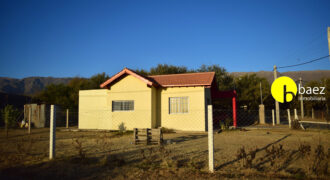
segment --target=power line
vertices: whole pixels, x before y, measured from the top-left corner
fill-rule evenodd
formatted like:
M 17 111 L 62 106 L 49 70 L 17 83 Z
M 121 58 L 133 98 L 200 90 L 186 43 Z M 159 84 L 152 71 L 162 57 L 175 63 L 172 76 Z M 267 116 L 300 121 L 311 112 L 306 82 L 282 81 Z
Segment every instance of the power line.
M 330 55 L 328 55 L 323 57 L 322 57 L 308 61 L 306 62 L 293 65 L 284 66 L 278 67 L 277 66 L 278 70 L 280 68 L 285 68 L 298 66 L 307 64 L 317 61 L 324 59 L 330 56 Z

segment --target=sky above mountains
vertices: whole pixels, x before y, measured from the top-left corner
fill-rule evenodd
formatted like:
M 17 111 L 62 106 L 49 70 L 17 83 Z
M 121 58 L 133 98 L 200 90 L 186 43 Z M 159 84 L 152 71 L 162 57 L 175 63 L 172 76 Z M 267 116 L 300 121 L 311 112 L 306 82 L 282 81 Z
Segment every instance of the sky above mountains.
M 313 1 L 294 0 L 286 1 L 207 1 L 177 1 L 173 0 L 165 1 L 88 1 L 84 0 L 70 1 L 13 1 L 5 0 L 0 2 L 0 76 L 19 78 L 30 76 L 44 76 L 67 77 L 77 76 L 88 77 L 96 73 L 105 72 L 111 75 L 126 67 L 133 69 L 147 69 L 161 63 L 186 66 L 191 69 L 196 69 L 202 64 L 218 64 L 231 72 L 240 71 L 271 71 L 274 65 L 283 66 L 295 64 L 321 57 L 329 54 L 327 35 L 327 28 L 330 24 L 330 1 L 325 0 Z M 322 69 L 330 71 L 330 59 L 327 58 L 307 65 L 283 69 L 281 71 L 312 70 Z

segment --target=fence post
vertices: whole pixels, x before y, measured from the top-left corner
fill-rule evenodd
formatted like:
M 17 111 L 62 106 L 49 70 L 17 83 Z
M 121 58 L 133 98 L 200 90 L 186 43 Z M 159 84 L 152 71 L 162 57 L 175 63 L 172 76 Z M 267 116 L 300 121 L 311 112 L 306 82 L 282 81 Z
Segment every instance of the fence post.
M 208 105 L 208 140 L 209 162 L 209 171 L 213 173 L 214 171 L 214 149 L 213 128 L 213 118 L 212 105 Z
M 137 144 L 137 135 L 138 131 L 137 133 L 137 128 L 132 129 L 134 130 L 133 133 L 134 144 Z
M 51 105 L 50 120 L 50 135 L 49 152 L 49 158 L 51 161 L 54 157 L 55 159 L 55 152 L 56 130 L 56 113 L 55 115 L 56 109 L 54 105 Z
M 66 109 L 66 128 L 69 128 L 69 109 Z
M 297 109 L 294 109 L 294 119 L 297 120 L 298 120 Z
M 288 114 L 288 118 L 289 128 L 291 128 L 291 122 L 290 109 L 287 109 Z
M 272 121 L 274 127 L 275 125 L 275 116 L 274 109 L 272 109 Z
M 263 104 L 259 105 L 259 124 L 265 124 L 265 108 Z
M 312 119 L 314 119 L 314 109 L 312 107 Z
M 29 110 L 28 123 L 28 134 L 31 134 L 31 126 L 32 112 L 32 106 L 30 106 Z

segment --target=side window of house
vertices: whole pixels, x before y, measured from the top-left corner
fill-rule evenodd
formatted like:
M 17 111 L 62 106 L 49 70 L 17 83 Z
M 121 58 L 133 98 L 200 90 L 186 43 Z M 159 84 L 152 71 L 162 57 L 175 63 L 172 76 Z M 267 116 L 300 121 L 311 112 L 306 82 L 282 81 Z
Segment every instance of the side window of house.
M 113 113 L 115 111 L 133 111 L 134 109 L 134 101 L 132 100 L 123 100 L 121 101 L 112 101 L 112 109 Z
M 170 97 L 169 100 L 169 114 L 184 113 L 188 113 L 188 97 Z

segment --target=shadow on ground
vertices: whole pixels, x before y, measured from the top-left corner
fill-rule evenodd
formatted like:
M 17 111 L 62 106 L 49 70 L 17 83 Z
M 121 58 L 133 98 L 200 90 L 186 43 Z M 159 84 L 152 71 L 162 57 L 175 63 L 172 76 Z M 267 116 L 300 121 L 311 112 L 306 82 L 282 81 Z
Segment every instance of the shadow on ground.
M 256 150 L 256 154 L 257 153 L 266 149 L 269 147 L 282 141 L 288 137 L 292 135 L 290 134 L 288 134 L 283 137 L 269 144 L 268 144 L 265 146 Z M 241 158 L 237 158 L 233 160 L 222 164 L 217 167 L 215 167 L 215 170 L 218 170 L 226 166 L 234 163 L 240 160 L 241 160 Z

